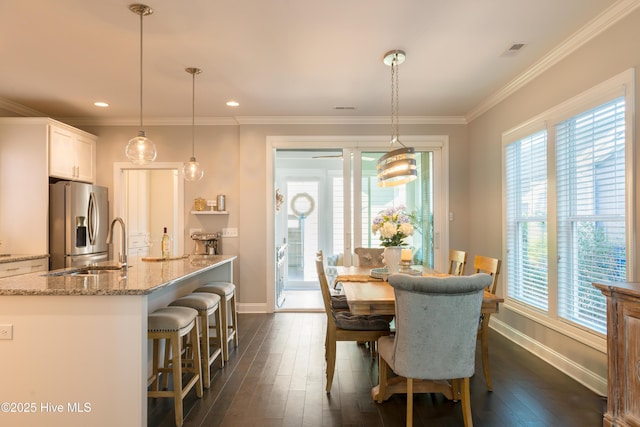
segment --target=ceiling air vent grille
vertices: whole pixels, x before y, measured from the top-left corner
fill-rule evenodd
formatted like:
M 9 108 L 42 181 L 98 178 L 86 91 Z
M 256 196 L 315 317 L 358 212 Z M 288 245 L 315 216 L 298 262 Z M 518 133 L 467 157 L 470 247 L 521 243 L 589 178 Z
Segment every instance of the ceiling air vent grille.
M 512 43 L 500 56 L 506 57 L 515 55 L 526 46 L 526 43 L 518 42 L 516 43 Z

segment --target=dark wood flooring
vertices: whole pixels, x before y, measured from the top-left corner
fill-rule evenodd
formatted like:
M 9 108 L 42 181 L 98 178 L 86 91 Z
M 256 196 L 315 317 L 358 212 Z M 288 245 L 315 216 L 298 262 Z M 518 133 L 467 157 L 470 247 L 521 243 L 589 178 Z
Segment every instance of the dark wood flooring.
M 324 330 L 325 313 L 279 313 L 275 314 L 239 314 L 240 346 L 232 352 L 228 364 L 221 370 L 214 365 L 212 387 L 205 391 L 202 399 L 197 399 L 192 390 L 185 399 L 185 427 L 206 426 L 405 426 L 406 395 L 396 395 L 382 404 L 375 403 L 370 396 L 370 388 L 377 383 L 377 360 L 371 359 L 368 349 L 351 342 L 338 343 L 335 376 L 331 393 L 325 394 Z M 490 353 L 494 391 L 488 393 L 482 374 L 479 352 L 476 358 L 476 375 L 471 379 L 472 413 L 475 426 L 534 427 L 601 426 L 607 401 L 498 334 L 490 331 Z M 451 402 L 436 393 L 414 396 L 414 426 L 463 426 L 460 403 Z M 175 426 L 172 399 L 148 399 L 148 427 Z

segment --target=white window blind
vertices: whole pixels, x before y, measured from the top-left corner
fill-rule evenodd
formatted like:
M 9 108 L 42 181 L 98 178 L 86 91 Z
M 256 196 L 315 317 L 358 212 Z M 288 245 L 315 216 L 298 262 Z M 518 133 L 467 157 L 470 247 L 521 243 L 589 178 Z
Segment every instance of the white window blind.
M 548 311 L 548 267 L 547 244 L 547 144 L 546 131 L 543 130 L 507 145 L 505 155 L 507 243 L 507 289 L 508 297 L 542 310 Z
M 604 296 L 591 285 L 595 281 L 626 281 L 625 214 L 625 98 L 620 97 L 562 122 L 556 125 L 556 163 L 558 242 L 558 317 L 606 334 L 606 306 Z

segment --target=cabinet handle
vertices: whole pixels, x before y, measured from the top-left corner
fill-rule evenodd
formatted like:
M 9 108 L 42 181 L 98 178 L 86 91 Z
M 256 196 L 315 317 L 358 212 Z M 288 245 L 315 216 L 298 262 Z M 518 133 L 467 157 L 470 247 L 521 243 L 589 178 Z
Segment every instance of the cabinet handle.
M 31 268 L 38 268 L 44 266 L 41 264 L 37 264 L 39 265 L 32 265 Z
M 14 267 L 16 268 L 9 268 L 4 271 L 16 271 L 21 269 L 18 267 Z

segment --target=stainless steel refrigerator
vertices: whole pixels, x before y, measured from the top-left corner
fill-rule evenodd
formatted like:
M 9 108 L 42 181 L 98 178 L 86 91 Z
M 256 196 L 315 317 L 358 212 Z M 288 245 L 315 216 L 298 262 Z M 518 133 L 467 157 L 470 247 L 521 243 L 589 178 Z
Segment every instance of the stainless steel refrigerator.
M 49 185 L 49 238 L 50 270 L 75 266 L 82 266 L 108 260 L 108 248 L 106 242 L 108 231 L 108 195 L 107 188 L 84 183 L 68 181 L 60 181 Z

